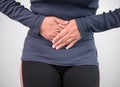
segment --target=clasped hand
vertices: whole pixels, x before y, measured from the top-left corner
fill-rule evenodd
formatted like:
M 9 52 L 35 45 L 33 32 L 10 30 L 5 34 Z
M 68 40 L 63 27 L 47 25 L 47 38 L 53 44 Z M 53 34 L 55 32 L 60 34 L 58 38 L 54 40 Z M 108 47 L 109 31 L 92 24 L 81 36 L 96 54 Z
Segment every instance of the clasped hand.
M 53 43 L 52 48 L 59 49 L 65 46 L 67 50 L 68 49 L 69 49 L 73 46 L 75 46 L 73 45 L 81 39 L 80 31 L 79 33 L 78 29 L 75 19 L 70 20 L 68 21 L 60 19 L 56 17 L 45 17 L 45 18 L 42 23 L 40 29 L 40 34 L 46 39 L 52 42 Z

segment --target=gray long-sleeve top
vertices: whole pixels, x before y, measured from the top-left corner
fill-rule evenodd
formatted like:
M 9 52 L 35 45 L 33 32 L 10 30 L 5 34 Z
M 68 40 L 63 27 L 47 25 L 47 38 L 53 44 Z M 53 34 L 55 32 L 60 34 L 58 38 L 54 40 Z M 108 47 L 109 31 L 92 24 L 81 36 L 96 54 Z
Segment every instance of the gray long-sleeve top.
M 108 30 L 113 28 L 120 27 L 120 9 L 116 9 L 116 10 L 101 14 L 97 15 L 95 15 L 96 11 L 98 7 L 98 0 L 50 0 L 31 0 L 31 11 L 26 8 L 19 3 L 14 0 L 0 0 L 0 11 L 9 17 L 17 21 L 30 28 L 27 36 L 25 41 L 22 58 L 23 61 L 37 61 L 44 62 L 57 65 L 85 65 L 87 64 L 96 65 L 98 64 L 96 48 L 94 42 L 93 33 L 96 32 L 100 32 Z M 53 49 L 52 47 L 52 43 L 47 40 L 40 35 L 39 32 L 40 27 L 43 20 L 46 16 L 54 16 L 65 20 L 76 19 L 77 25 L 82 37 L 82 39 L 75 44 L 71 49 L 67 50 L 63 47 L 62 49 L 58 50 Z

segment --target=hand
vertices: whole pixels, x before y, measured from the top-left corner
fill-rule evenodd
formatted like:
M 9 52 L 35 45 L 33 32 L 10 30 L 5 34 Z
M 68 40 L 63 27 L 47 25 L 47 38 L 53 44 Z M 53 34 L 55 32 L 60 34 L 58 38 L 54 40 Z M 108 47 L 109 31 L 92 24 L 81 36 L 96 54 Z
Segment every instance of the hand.
M 41 25 L 40 32 L 41 36 L 42 36 L 46 39 L 52 42 L 53 38 L 54 38 L 59 34 L 61 30 L 63 30 L 68 23 L 69 22 L 55 17 L 45 17 L 45 18 L 42 23 Z M 60 25 L 60 26 L 59 27 L 59 25 Z
M 62 48 L 62 47 L 66 46 L 66 49 L 68 49 L 72 47 L 77 41 L 81 39 L 81 36 L 78 30 L 78 29 L 75 19 L 73 19 L 69 21 L 69 24 L 64 28 L 66 29 L 64 29 L 54 38 L 52 42 L 53 44 L 53 46 L 51 47 L 58 49 Z

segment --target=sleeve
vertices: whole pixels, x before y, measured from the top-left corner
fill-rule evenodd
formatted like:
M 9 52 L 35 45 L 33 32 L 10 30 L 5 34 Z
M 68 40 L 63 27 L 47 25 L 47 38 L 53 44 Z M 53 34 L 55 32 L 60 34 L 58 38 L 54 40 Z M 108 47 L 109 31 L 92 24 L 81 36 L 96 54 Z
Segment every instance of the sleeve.
M 76 18 L 76 22 L 79 30 L 81 34 L 81 37 L 83 37 L 87 35 L 87 33 L 92 32 L 100 32 L 112 29 L 113 28 L 115 28 L 120 27 L 120 8 L 118 9 L 113 10 L 115 11 L 110 11 L 107 13 L 103 12 L 105 13 L 102 14 L 91 16 L 86 17 L 82 18 Z
M 42 15 L 36 15 L 32 12 L 26 8 L 18 2 L 17 2 L 14 0 L 0 0 L 0 12 L 1 12 L 6 15 L 12 19 L 16 20 L 17 21 L 30 28 L 34 33 L 39 34 L 39 29 L 44 18 L 44 16 Z

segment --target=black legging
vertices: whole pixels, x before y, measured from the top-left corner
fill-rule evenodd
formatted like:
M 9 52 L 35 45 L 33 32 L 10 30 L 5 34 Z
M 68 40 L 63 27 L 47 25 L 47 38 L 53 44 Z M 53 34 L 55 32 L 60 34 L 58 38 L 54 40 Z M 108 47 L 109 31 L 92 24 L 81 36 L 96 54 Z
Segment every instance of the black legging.
M 88 65 L 72 66 L 60 66 L 52 65 L 40 62 L 27 61 L 23 61 L 25 62 L 22 62 L 22 72 L 23 84 L 24 86 L 22 87 L 99 87 L 99 70 L 98 66 L 94 65 Z

